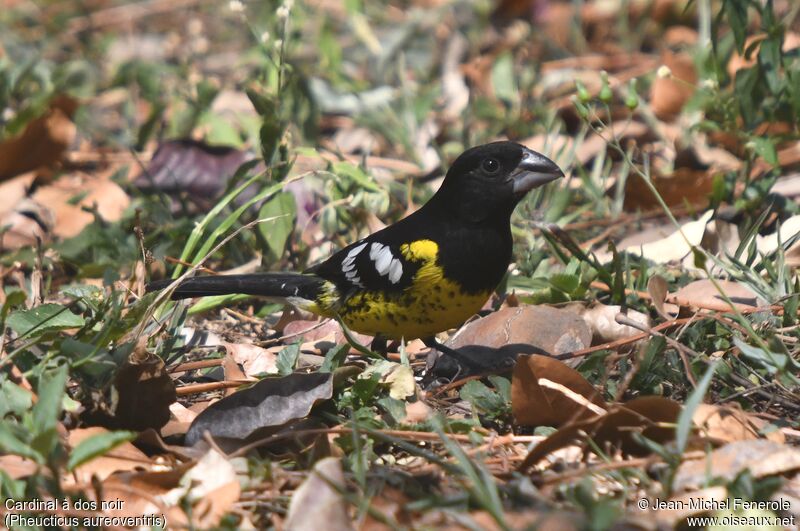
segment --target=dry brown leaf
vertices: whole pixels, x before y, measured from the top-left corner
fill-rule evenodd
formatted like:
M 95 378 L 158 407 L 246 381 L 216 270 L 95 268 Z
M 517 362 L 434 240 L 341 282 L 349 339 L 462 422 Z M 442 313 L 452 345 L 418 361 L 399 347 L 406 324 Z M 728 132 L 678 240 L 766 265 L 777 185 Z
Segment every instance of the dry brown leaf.
M 661 275 L 653 275 L 648 279 L 647 290 L 651 298 L 651 300 L 657 312 L 664 320 L 669 320 L 675 317 L 666 311 L 665 304 L 664 305 L 668 292 L 668 288 L 666 280 Z
M 767 424 L 762 420 L 750 415 L 738 408 L 731 406 L 721 406 L 706 404 L 699 404 L 693 416 L 693 423 L 701 429 L 701 434 L 713 440 L 727 443 L 735 441 L 758 439 L 762 437 L 759 432 Z M 785 443 L 785 437 L 781 432 L 776 430 L 768 434 L 766 438 L 780 444 Z
M 54 97 L 47 111 L 41 116 L 28 123 L 24 131 L 18 136 L 0 142 L 0 181 L 38 168 L 50 166 L 59 161 L 67 147 L 71 144 L 75 136 L 76 128 L 71 118 L 79 104 L 74 98 L 64 95 Z
M 278 353 L 252 344 L 244 343 L 232 343 L 222 342 L 226 349 L 227 353 L 235 363 L 240 364 L 244 367 L 244 374 L 249 377 L 252 377 L 259 374 L 278 374 L 277 361 Z
M 748 58 L 741 56 L 736 51 L 732 54 L 727 67 L 727 71 L 731 78 L 735 78 L 737 72 L 741 69 L 750 67 L 754 65 L 760 48 L 760 42 L 766 38 L 765 34 L 748 36 L 745 42 L 745 50 L 756 44 Z M 793 49 L 800 47 L 800 34 L 788 30 L 784 36 L 782 51 L 787 52 Z
M 23 478 L 40 473 L 40 466 L 33 461 L 16 455 L 2 455 L 0 458 L 0 469 L 11 478 L 15 480 Z M 48 475 L 45 468 L 41 471 Z
M 94 221 L 94 217 L 91 213 L 84 211 L 80 207 L 95 208 L 104 220 L 113 222 L 119 220 L 130 203 L 128 195 L 114 182 L 109 179 L 111 173 L 105 172 L 105 176 L 91 176 L 87 174 L 75 173 L 63 176 L 50 185 L 38 188 L 31 198 L 52 209 L 55 218 L 54 235 L 64 238 L 73 237 L 80 233 L 84 227 Z M 82 197 L 78 204 L 71 204 L 71 200 L 76 197 Z
M 291 499 L 285 526 L 286 531 L 303 531 L 311 529 L 324 529 L 334 531 L 349 531 L 354 529 L 348 510 L 349 506 L 338 489 L 346 489 L 340 459 L 331 457 L 323 459 L 316 463 L 311 473 L 294 493 Z
M 570 311 L 544 306 L 523 305 L 518 307 L 506 307 L 469 323 L 460 329 L 447 344 L 451 347 L 457 349 L 467 346 L 476 345 L 494 348 L 499 348 L 509 345 L 524 345 L 533 346 L 528 351 L 552 354 L 561 354 L 588 347 L 591 343 L 591 332 L 581 318 Z M 547 322 L 547 326 L 540 325 Z
M 11 178 L 0 183 L 0 196 L 3 200 L 0 204 L 0 215 L 4 215 L 8 212 L 12 211 L 19 202 L 28 196 L 28 193 L 36 180 L 37 176 L 35 172 L 30 172 Z
M 411 515 L 406 507 L 411 500 L 403 491 L 386 485 L 382 490 L 370 499 L 370 509 L 359 527 L 359 531 L 387 531 L 391 528 L 382 521 L 375 519 L 371 514 L 387 515 L 404 528 L 411 529 L 416 527 Z
M 721 290 L 733 303 L 738 310 L 750 309 L 767 303 L 744 284 L 734 281 L 701 279 L 688 284 L 667 297 L 668 302 L 681 306 L 693 308 L 712 309 L 723 311 L 730 311 L 730 307 L 718 291 L 717 285 Z
M 182 477 L 179 486 L 161 495 L 160 499 L 168 506 L 173 507 L 167 516 L 171 526 L 191 525 L 203 529 L 209 529 L 219 524 L 219 520 L 228 512 L 233 504 L 238 501 L 241 491 L 234 467 L 226 456 L 212 448 L 191 468 Z M 193 504 L 190 521 L 179 506 L 183 498 Z
M 177 420 L 183 422 L 192 422 L 197 415 L 197 413 L 190 410 L 178 402 L 174 402 L 176 403 L 171 404 L 169 408 L 171 413 L 175 418 Z
M 619 448 L 624 454 L 637 455 L 647 454 L 647 449 L 638 444 L 632 436 L 632 432 L 638 432 L 648 439 L 662 443 L 672 440 L 674 436 L 674 428 L 670 426 L 676 422 L 681 410 L 680 404 L 660 396 L 638 397 L 626 404 L 610 406 L 606 414 L 572 422 L 562 427 L 534 447 L 519 467 L 520 471 L 525 471 L 551 453 L 570 445 L 590 438 L 603 449 L 607 444 L 613 448 Z
M 255 379 L 247 376 L 239 366 L 234 357 L 227 352 L 223 359 L 222 366 L 225 381 L 239 381 L 243 382 L 252 381 L 256 381 Z M 236 388 L 226 388 L 224 394 L 228 396 L 236 392 Z
M 714 176 L 719 172 L 714 168 L 676 167 L 670 174 L 662 174 L 654 171 L 651 177 L 652 183 L 668 206 L 681 206 L 688 202 L 692 205 L 701 205 L 707 203 L 708 196 L 712 191 Z M 626 181 L 624 206 L 627 211 L 658 209 L 660 204 L 649 188 L 639 177 L 634 175 Z
M 97 401 L 95 410 L 87 411 L 85 415 L 90 424 L 102 425 L 114 429 L 126 429 L 141 431 L 150 428 L 159 429 L 170 420 L 169 406 L 176 401 L 175 383 L 165 369 L 163 360 L 147 352 L 142 341 L 117 371 L 114 382 L 114 395 L 105 397 L 105 401 Z
M 191 514 L 192 518 L 191 527 L 201 529 L 213 529 L 218 525 L 222 517 L 229 512 L 233 505 L 238 502 L 241 494 L 241 488 L 238 481 L 231 481 L 217 488 L 205 493 L 202 498 L 192 509 Z M 170 524 L 174 523 L 170 520 Z
M 103 480 L 115 473 L 122 471 L 131 471 L 139 469 L 151 469 L 152 462 L 148 456 L 129 442 L 124 442 L 103 455 L 98 456 L 78 466 L 68 478 L 78 483 L 89 484 L 94 476 Z M 70 430 L 68 441 L 70 447 L 74 448 L 85 439 L 108 432 L 105 428 L 95 427 Z
M 195 463 L 186 463 L 167 470 L 136 472 L 123 472 L 111 476 L 103 482 L 103 495 L 105 500 L 111 501 L 120 500 L 119 508 L 108 512 L 111 516 L 126 517 L 134 517 L 148 515 L 162 515 L 168 512 L 168 504 L 160 499 L 172 489 L 177 487 L 181 478 Z M 168 523 L 173 524 L 168 515 Z
M 755 479 L 774 475 L 783 474 L 800 469 L 800 450 L 793 447 L 768 440 L 753 440 L 735 441 L 713 451 L 704 458 L 686 461 L 681 464 L 676 474 L 674 485 L 676 490 L 699 488 L 712 478 L 720 478 L 726 481 L 730 481 L 747 468 Z
M 8 211 L 0 217 L 0 228 L 7 228 L 0 236 L 0 250 L 14 250 L 26 247 L 36 246 L 39 242 L 44 243 L 48 242 L 55 223 L 52 211 L 43 205 L 31 199 L 24 198 L 16 204 L 13 211 Z
M 572 421 L 604 414 L 606 405 L 599 393 L 578 372 L 557 360 L 539 355 L 522 355 L 517 358 L 513 373 L 511 392 L 512 411 L 517 424 L 532 426 L 561 426 Z

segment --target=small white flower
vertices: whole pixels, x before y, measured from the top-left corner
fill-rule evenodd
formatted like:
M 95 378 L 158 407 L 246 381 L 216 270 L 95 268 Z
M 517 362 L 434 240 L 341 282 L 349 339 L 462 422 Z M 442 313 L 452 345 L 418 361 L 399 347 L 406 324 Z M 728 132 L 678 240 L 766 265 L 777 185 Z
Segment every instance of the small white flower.
M 283 46 L 283 40 L 281 39 L 276 39 L 274 43 L 275 49 L 280 50 Z
M 284 20 L 289 17 L 289 10 L 284 4 L 277 9 L 276 14 L 279 19 Z
M 701 83 L 701 87 L 707 90 L 714 90 L 718 88 L 718 84 L 716 80 L 710 79 L 704 79 Z
M 269 41 L 271 36 L 269 32 L 267 31 L 266 31 L 261 34 L 260 39 L 263 44 L 267 44 Z
M 666 65 L 662 65 L 658 68 L 657 73 L 657 77 L 662 79 L 666 78 L 670 78 L 672 75 L 671 69 L 667 66 Z
M 228 6 L 229 10 L 235 13 L 243 12 L 245 8 L 244 3 L 240 0 L 230 0 L 228 4 Z
M 283 5 L 289 10 L 291 10 L 293 8 L 294 4 L 294 0 L 284 0 Z

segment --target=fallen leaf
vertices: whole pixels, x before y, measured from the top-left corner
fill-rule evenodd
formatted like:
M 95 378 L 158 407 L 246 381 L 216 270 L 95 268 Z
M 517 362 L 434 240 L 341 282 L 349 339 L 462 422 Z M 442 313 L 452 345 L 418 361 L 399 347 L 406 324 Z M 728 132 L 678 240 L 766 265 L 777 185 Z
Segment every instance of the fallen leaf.
M 694 308 L 713 309 L 721 311 L 730 311 L 730 306 L 721 295 L 717 287 L 730 299 L 738 310 L 750 309 L 768 304 L 747 286 L 735 281 L 701 279 L 688 284 L 667 297 L 668 302 L 681 306 Z
M 168 504 L 159 498 L 178 486 L 183 475 L 193 466 L 194 462 L 181 464 L 167 470 L 120 472 L 109 477 L 102 484 L 103 499 L 116 505 L 113 510 L 108 511 L 110 515 L 121 517 L 139 517 L 147 515 L 165 515 L 169 510 Z M 167 517 L 168 524 L 173 524 L 170 513 Z M 187 521 L 181 510 L 181 521 Z
M 738 71 L 744 68 L 748 68 L 754 65 L 756 62 L 760 48 L 760 42 L 764 40 L 767 36 L 763 34 L 758 35 L 752 35 L 748 36 L 745 42 L 745 49 L 751 49 L 749 59 L 741 56 L 736 50 L 734 50 L 728 63 L 727 70 L 730 77 L 735 78 Z M 789 30 L 784 36 L 783 41 L 782 50 L 784 53 L 800 47 L 800 34 Z
M 180 481 L 180 486 L 158 496 L 159 500 L 171 507 L 178 508 L 179 503 L 188 503 L 193 505 L 189 520 L 182 511 L 171 511 L 169 516 L 170 526 L 176 526 L 190 524 L 194 527 L 205 529 L 212 528 L 219 524 L 219 520 L 228 512 L 233 504 L 238 501 L 241 491 L 234 467 L 227 457 L 214 449 L 210 449 L 199 461 L 184 474 Z
M 591 343 L 591 333 L 583 320 L 572 312 L 547 306 L 524 305 L 517 307 L 506 307 L 469 323 L 460 329 L 447 343 L 450 348 L 458 349 L 471 345 L 499 348 L 504 346 L 521 344 L 533 346 L 536 353 L 556 355 L 587 348 Z
M 707 404 L 699 404 L 693 416 L 693 422 L 699 428 L 702 435 L 720 443 L 744 440 L 753 440 L 762 438 L 760 431 L 766 426 L 766 422 L 750 415 L 738 408 L 731 406 L 722 406 Z M 766 435 L 766 438 L 780 444 L 785 443 L 785 437 L 782 432 L 776 430 Z
M 243 366 L 245 374 L 250 377 L 262 374 L 278 374 L 277 362 L 277 353 L 253 344 L 243 343 L 231 343 L 223 342 L 227 352 L 235 362 Z
M 186 435 L 185 443 L 190 446 L 199 441 L 206 431 L 216 439 L 230 439 L 242 441 L 253 435 L 269 428 L 276 429 L 288 422 L 306 417 L 317 402 L 329 399 L 332 395 L 333 375 L 320 373 L 303 374 L 297 373 L 279 378 L 266 378 L 248 388 L 239 391 L 212 404 L 197 416 Z
M 640 433 L 646 438 L 663 444 L 674 438 L 675 429 L 668 425 L 676 422 L 681 410 L 680 404 L 660 396 L 648 396 L 634 399 L 624 404 L 610 406 L 605 414 L 568 423 L 542 441 L 532 449 L 519 467 L 519 471 L 525 471 L 551 453 L 577 442 L 585 441 L 588 437 L 603 450 L 607 446 L 620 449 L 623 453 L 631 455 L 647 455 L 648 449 L 638 444 L 632 436 L 634 432 Z
M 40 466 L 35 462 L 20 456 L 8 454 L 0 456 L 0 469 L 12 479 L 17 480 L 40 473 Z
M 372 515 L 388 516 L 404 528 L 410 529 L 414 527 L 419 528 L 423 526 L 414 525 L 413 513 L 407 508 L 411 501 L 408 495 L 401 490 L 390 486 L 384 486 L 380 491 L 372 496 L 370 500 L 370 510 L 365 513 L 363 521 L 359 526 L 359 531 L 388 531 L 384 518 L 374 517 Z
M 517 357 L 512 379 L 511 394 L 512 410 L 516 424 L 531 426 L 561 426 L 572 421 L 605 413 L 606 404 L 600 395 L 589 382 L 584 379 L 578 372 L 559 361 L 540 355 L 525 355 Z M 560 389 L 550 384 L 552 381 L 565 389 Z
M 674 160 L 675 168 L 667 173 L 663 173 L 654 169 L 651 178 L 651 183 L 668 206 L 677 207 L 687 204 L 702 208 L 708 203 L 708 196 L 712 193 L 714 178 L 719 172 L 716 168 L 700 167 L 678 167 L 678 161 Z M 648 210 L 658 208 L 660 203 L 649 187 L 637 175 L 632 175 L 626 180 L 624 205 L 625 211 Z
M 314 529 L 327 529 L 333 531 L 349 531 L 355 529 L 348 513 L 349 505 L 340 492 L 346 490 L 346 486 L 340 460 L 333 457 L 328 457 L 317 462 L 306 479 L 294 493 L 291 499 L 285 524 L 285 528 L 289 531 L 302 531 Z
M 131 471 L 139 469 L 152 469 L 152 463 L 149 457 L 129 442 L 124 442 L 103 455 L 98 456 L 76 467 L 68 478 L 78 483 L 90 484 L 94 475 L 101 480 L 121 471 Z M 74 449 L 83 441 L 91 437 L 109 433 L 104 427 L 92 427 L 72 430 L 69 434 L 68 443 Z
M 143 191 L 158 191 L 168 194 L 188 194 L 189 198 L 201 204 L 206 204 L 218 196 L 225 188 L 228 182 L 242 164 L 255 157 L 252 153 L 226 146 L 213 146 L 190 139 L 179 139 L 163 142 L 158 146 L 146 169 L 134 181 L 134 186 Z M 256 192 L 244 193 L 251 198 Z
M 55 222 L 53 212 L 45 206 L 31 199 L 25 198 L 17 202 L 13 209 L 4 213 L 0 218 L 0 229 L 5 228 L 0 237 L 0 250 L 14 250 L 27 247 L 34 247 L 41 243 L 49 243 Z
M 114 390 L 112 396 L 98 398 L 83 415 L 89 424 L 101 425 L 111 429 L 127 429 L 135 431 L 142 431 L 148 428 L 159 429 L 170 420 L 170 405 L 177 400 L 175 384 L 165 368 L 163 360 L 137 347 L 116 373 L 113 386 Z
M 30 121 L 20 135 L 0 142 L 0 181 L 42 167 L 48 167 L 61 160 L 65 150 L 72 142 L 76 133 L 76 127 L 72 120 L 72 116 L 79 106 L 77 100 L 65 95 L 59 95 L 52 99 L 46 112 L 41 116 Z
M 51 184 L 37 188 L 32 198 L 52 210 L 55 219 L 53 233 L 62 238 L 74 237 L 81 232 L 85 226 L 93 222 L 95 218 L 92 213 L 84 211 L 81 207 L 95 208 L 102 219 L 110 222 L 119 221 L 130 203 L 130 199 L 123 189 L 108 177 L 112 174 L 108 172 L 101 176 L 76 172 L 63 175 Z M 81 198 L 78 202 L 74 204 L 74 198 Z
M 713 451 L 705 458 L 684 461 L 677 470 L 673 486 L 677 490 L 694 489 L 705 485 L 709 479 L 716 478 L 729 482 L 744 470 L 749 470 L 752 476 L 757 479 L 769 476 L 783 474 L 800 469 L 800 451 L 793 447 L 768 440 L 753 440 L 735 441 Z
M 647 290 L 651 298 L 651 300 L 658 314 L 665 320 L 670 320 L 675 317 L 666 311 L 665 303 L 668 292 L 668 286 L 666 281 L 661 275 L 653 275 L 648 279 Z

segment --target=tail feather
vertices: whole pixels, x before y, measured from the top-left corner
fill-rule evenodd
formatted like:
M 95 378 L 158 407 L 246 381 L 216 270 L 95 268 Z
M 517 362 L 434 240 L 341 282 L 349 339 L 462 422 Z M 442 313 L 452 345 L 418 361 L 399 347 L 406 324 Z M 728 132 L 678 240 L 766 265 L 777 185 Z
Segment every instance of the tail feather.
M 171 294 L 172 300 L 215 295 L 242 294 L 284 299 L 294 298 L 315 301 L 321 293 L 326 281 L 320 277 L 313 275 L 294 273 L 257 273 L 253 274 L 225 275 L 194 277 L 184 280 Z M 165 288 L 171 284 L 172 280 L 162 280 L 147 284 L 147 291 L 157 291 Z

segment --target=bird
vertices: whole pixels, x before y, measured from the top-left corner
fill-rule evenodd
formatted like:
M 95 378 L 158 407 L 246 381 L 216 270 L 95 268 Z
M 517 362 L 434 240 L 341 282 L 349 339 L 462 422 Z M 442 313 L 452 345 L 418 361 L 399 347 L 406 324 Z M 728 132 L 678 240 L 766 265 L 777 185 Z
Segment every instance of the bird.
M 351 330 L 385 341 L 421 339 L 425 345 L 463 360 L 457 353 L 437 341 L 436 334 L 459 326 L 481 309 L 506 274 L 512 257 L 511 215 L 517 204 L 530 191 L 565 176 L 559 166 L 544 155 L 513 141 L 498 141 L 469 148 L 454 160 L 438 189 L 428 201 L 408 216 L 343 248 L 325 260 L 301 272 L 275 272 L 191 277 L 182 281 L 169 295 L 174 300 L 214 295 L 247 294 L 285 302 L 323 317 L 337 318 Z M 172 280 L 150 282 L 146 291 L 165 289 Z

